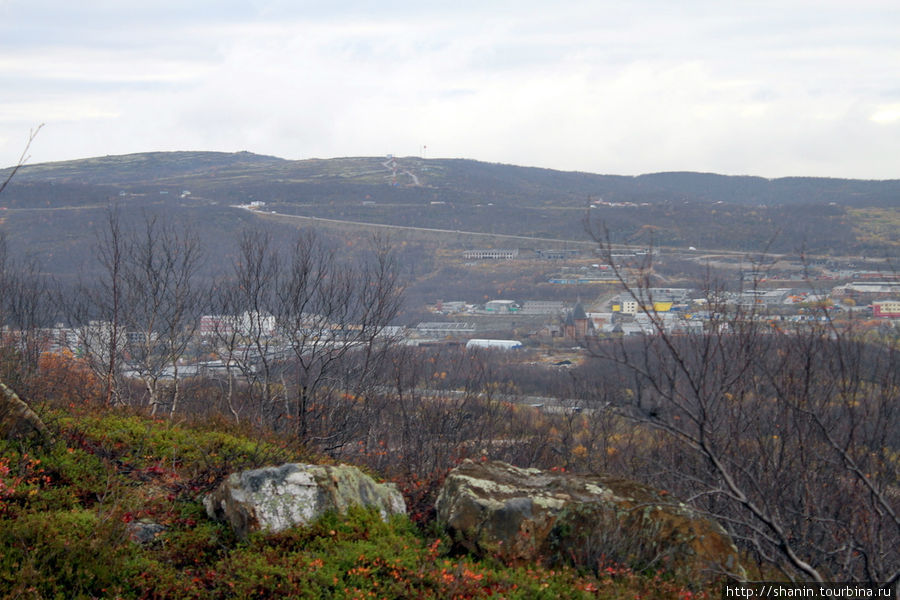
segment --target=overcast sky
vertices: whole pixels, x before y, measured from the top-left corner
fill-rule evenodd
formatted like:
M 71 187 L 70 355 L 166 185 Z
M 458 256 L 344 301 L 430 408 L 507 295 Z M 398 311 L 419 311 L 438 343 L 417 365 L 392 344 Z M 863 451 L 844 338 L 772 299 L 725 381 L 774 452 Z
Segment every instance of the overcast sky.
M 658 0 L 574 1 L 408 0 L 306 2 L 294 0 L 0 0 L 0 166 L 15 164 L 31 129 L 46 123 L 30 149 L 31 163 L 156 150 L 244 150 L 292 159 L 382 155 L 473 158 L 486 161 L 614 174 L 684 170 L 768 176 L 803 175 L 888 179 L 900 178 L 900 1 Z

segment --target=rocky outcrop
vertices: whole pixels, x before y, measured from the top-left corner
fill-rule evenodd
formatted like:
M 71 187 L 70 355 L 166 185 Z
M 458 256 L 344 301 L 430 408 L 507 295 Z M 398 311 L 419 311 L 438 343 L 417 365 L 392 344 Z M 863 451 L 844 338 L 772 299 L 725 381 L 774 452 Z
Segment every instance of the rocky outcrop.
M 537 560 L 564 561 L 594 568 L 606 561 L 626 564 L 638 569 L 658 569 L 693 578 L 725 572 L 741 572 L 736 547 L 721 526 L 662 492 L 632 481 L 602 476 L 581 476 L 515 467 L 505 463 L 466 461 L 449 474 L 436 502 L 438 519 L 447 529 L 458 546 L 480 555 L 496 555 L 508 560 Z
M 352 505 L 376 508 L 385 520 L 391 514 L 406 514 L 405 502 L 394 484 L 376 482 L 357 468 L 345 465 L 334 466 L 291 463 L 276 467 L 268 467 L 231 474 L 213 493 L 203 499 L 209 517 L 230 522 L 239 537 L 258 530 L 276 532 L 298 525 L 307 524 L 331 509 L 343 513 Z
M 50 434 L 45 425 L 35 412 L 8 386 L 0 381 L 0 438 L 6 439 L 13 438 L 23 438 L 32 437 L 49 438 Z

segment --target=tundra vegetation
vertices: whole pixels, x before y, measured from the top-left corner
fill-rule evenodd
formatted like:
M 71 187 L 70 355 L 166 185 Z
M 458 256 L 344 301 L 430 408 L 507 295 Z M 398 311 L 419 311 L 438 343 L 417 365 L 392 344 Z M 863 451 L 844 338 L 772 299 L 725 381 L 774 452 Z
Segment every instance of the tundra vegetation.
M 197 275 L 207 256 L 191 230 L 149 215 L 135 224 L 110 211 L 97 240 L 95 255 L 103 275 L 68 286 L 45 280 L 36 264 L 0 255 L 0 307 L 4 324 L 0 376 L 41 415 L 51 434 L 42 441 L 0 441 L 0 588 L 12 597 L 215 597 L 263 595 L 348 598 L 359 597 L 693 597 L 720 593 L 631 561 L 623 548 L 599 549 L 572 568 L 558 555 L 528 565 L 459 556 L 433 524 L 436 492 L 450 468 L 466 458 L 502 460 L 518 466 L 625 476 L 659 488 L 717 519 L 737 542 L 753 580 L 900 582 L 900 371 L 897 335 L 865 336 L 825 319 L 780 330 L 751 311 L 718 305 L 715 281 L 706 292 L 714 317 L 703 331 L 673 334 L 647 309 L 655 334 L 595 340 L 585 363 L 566 372 L 515 363 L 500 353 L 408 347 L 396 344 L 389 331 L 403 297 L 403 277 L 391 247 L 380 239 L 354 245 L 301 231 L 290 243 L 250 228 L 237 240 L 236 258 L 213 279 Z M 400 484 L 411 514 L 387 523 L 360 511 L 343 520 L 331 515 L 310 527 L 242 541 L 204 516 L 199 498 L 235 469 L 298 460 L 355 463 Z M 52 337 L 58 320 L 66 320 L 81 352 L 75 355 Z M 620 281 L 635 299 L 646 300 L 648 277 Z M 555 398 L 554 410 L 540 411 L 521 400 L 532 394 Z M 132 541 L 143 526 L 162 526 L 147 544 Z M 185 363 L 211 367 L 184 373 Z M 201 332 L 200 315 L 214 315 Z

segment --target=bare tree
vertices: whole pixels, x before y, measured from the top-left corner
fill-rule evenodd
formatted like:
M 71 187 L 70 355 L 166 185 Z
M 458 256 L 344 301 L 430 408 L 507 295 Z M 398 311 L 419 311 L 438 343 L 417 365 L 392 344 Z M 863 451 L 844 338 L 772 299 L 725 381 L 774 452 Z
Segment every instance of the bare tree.
M 10 266 L 3 281 L 6 304 L 5 311 L 7 324 L 15 334 L 12 340 L 15 346 L 18 362 L 19 379 L 26 381 L 37 372 L 41 355 L 46 348 L 48 340 L 47 330 L 52 324 L 51 298 L 48 278 L 40 270 L 36 259 L 30 258 L 20 261 L 13 261 Z
M 12 278 L 11 263 L 9 256 L 7 240 L 5 232 L 0 232 L 0 359 L 2 359 L 2 378 L 6 378 L 15 370 L 15 366 L 9 366 L 10 358 L 14 353 L 14 349 L 10 347 L 10 340 L 6 330 L 8 318 L 9 296 L 9 283 Z
M 207 305 L 213 313 L 202 317 L 206 323 L 201 326 L 202 343 L 208 346 L 212 353 L 220 362 L 225 374 L 224 389 L 223 393 L 225 406 L 237 424 L 241 422 L 247 403 L 240 400 L 250 394 L 240 394 L 238 379 L 241 373 L 250 369 L 240 368 L 244 362 L 240 359 L 246 355 L 246 351 L 242 351 L 246 344 L 237 323 L 238 319 L 234 315 L 238 302 L 239 288 L 227 279 L 220 279 L 211 286 Z M 222 378 L 216 378 L 220 383 Z
M 164 249 L 164 263 L 171 276 L 168 298 L 168 307 L 164 314 L 163 331 L 165 342 L 165 352 L 172 367 L 173 375 L 170 416 L 174 416 L 179 403 L 179 363 L 190 345 L 194 340 L 199 324 L 203 291 L 197 280 L 197 273 L 204 258 L 197 235 L 192 230 L 186 229 L 179 232 L 171 231 Z
M 354 425 L 361 422 L 350 405 L 367 402 L 369 395 L 367 388 L 386 343 L 380 343 L 381 333 L 396 315 L 400 307 L 402 292 L 397 269 L 388 245 L 375 239 L 369 254 L 354 262 L 339 259 L 336 249 L 327 245 L 315 232 L 307 231 L 299 234 L 290 254 L 289 265 L 278 286 L 277 326 L 291 354 L 290 367 L 295 392 L 292 405 L 285 403 L 285 415 L 294 420 L 297 434 L 301 439 L 313 441 L 332 453 L 354 438 Z M 357 360 L 348 360 L 352 352 Z
M 211 305 L 218 314 L 211 316 L 211 338 L 226 370 L 227 384 L 226 403 L 233 417 L 238 421 L 246 403 L 239 402 L 235 394 L 235 377 L 239 376 L 243 385 L 242 394 L 249 396 L 249 402 L 260 419 L 272 414 L 274 401 L 279 394 L 274 372 L 275 354 L 275 330 L 276 290 L 280 282 L 281 260 L 270 233 L 259 230 L 247 230 L 242 233 L 230 274 L 217 284 Z
M 46 327 L 49 313 L 50 293 L 47 278 L 40 273 L 38 262 L 33 257 L 15 261 L 10 258 L 5 234 L 0 233 L 0 305 L 0 326 L 7 325 L 15 335 L 6 335 L 1 344 L 9 347 L 16 359 L 16 369 L 4 369 L 8 382 L 21 387 L 37 370 L 39 357 L 42 349 L 41 328 Z M 26 164 L 30 157 L 28 153 L 33 142 L 42 128 L 42 124 L 30 131 L 24 148 L 16 164 L 10 169 L 0 185 L 0 194 L 5 190 L 19 170 Z
M 900 490 L 898 476 L 900 363 L 895 342 L 864 340 L 850 323 L 842 327 L 827 318 L 803 326 L 779 327 L 754 305 L 728 304 L 719 289 L 706 290 L 709 316 L 702 330 L 674 331 L 653 308 L 649 285 L 652 261 L 637 267 L 636 276 L 626 277 L 612 259 L 612 245 L 603 236 L 606 257 L 629 296 L 636 301 L 652 332 L 645 336 L 599 342 L 592 349 L 596 355 L 620 367 L 616 376 L 625 383 L 619 400 L 623 413 L 640 425 L 665 433 L 670 443 L 661 443 L 655 483 L 676 491 L 720 520 L 740 543 L 765 564 L 774 566 L 793 580 L 850 580 L 896 585 L 900 576 Z
M 178 364 L 197 327 L 199 293 L 194 280 L 201 256 L 198 239 L 189 231 L 178 231 L 172 224 L 160 221 L 157 217 L 145 216 L 143 230 L 134 236 L 126 247 L 122 281 L 124 285 L 124 300 L 127 308 L 123 316 L 128 338 L 127 345 L 132 370 L 143 380 L 147 393 L 151 414 L 155 414 L 164 402 L 161 392 L 160 381 L 172 377 L 172 394 L 168 401 L 170 414 L 174 414 L 178 404 Z
M 2 330 L 0 337 L 2 379 L 28 398 L 31 394 L 28 388 L 39 367 L 39 360 L 49 341 L 48 327 L 51 323 L 50 281 L 42 272 L 36 259 L 29 257 L 16 259 L 9 256 L 5 234 L 0 231 L 0 326 Z
M 147 403 L 154 415 L 164 403 L 174 414 L 179 400 L 178 372 L 179 362 L 196 330 L 200 307 L 200 296 L 195 278 L 202 257 L 198 239 L 190 230 L 182 230 L 153 216 L 145 216 L 142 230 L 124 226 L 118 206 L 108 208 L 104 227 L 98 234 L 96 254 L 100 269 L 99 274 L 79 283 L 73 293 L 62 293 L 58 303 L 71 323 L 77 327 L 79 340 L 89 365 L 104 385 L 107 405 L 124 404 L 122 379 L 126 369 L 141 380 L 147 393 Z M 163 398 L 161 380 L 171 375 L 174 381 L 170 396 Z
M 33 142 L 44 125 L 45 124 L 40 124 L 29 132 L 29 136 L 22 153 L 17 162 L 10 170 L 7 176 L 0 184 L 0 193 L 2 193 L 9 184 L 18 171 L 26 164 L 30 157 L 28 153 Z
M 118 206 L 111 206 L 107 209 L 104 227 L 97 232 L 96 257 L 100 267 L 100 273 L 87 278 L 83 276 L 72 292 L 61 292 L 58 299 L 60 310 L 77 330 L 79 343 L 83 349 L 86 361 L 99 380 L 103 382 L 105 402 L 107 406 L 123 404 L 120 384 L 124 330 L 123 322 L 124 264 L 126 249 L 126 236 Z

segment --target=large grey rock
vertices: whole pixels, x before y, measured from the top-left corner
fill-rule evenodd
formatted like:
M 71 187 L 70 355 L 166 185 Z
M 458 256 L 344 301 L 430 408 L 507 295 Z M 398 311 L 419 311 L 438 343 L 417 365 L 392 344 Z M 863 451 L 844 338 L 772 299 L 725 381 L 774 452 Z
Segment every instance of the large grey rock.
M 268 467 L 231 474 L 215 491 L 203 499 L 209 517 L 229 522 L 240 538 L 258 530 L 276 532 L 295 526 L 309 523 L 329 510 L 344 512 L 352 505 L 376 508 L 384 519 L 393 514 L 406 514 L 405 502 L 394 484 L 376 482 L 357 468 L 346 465 L 333 466 L 292 463 L 276 467 Z
M 437 516 L 459 546 L 479 555 L 494 555 L 512 561 L 549 560 L 571 562 L 591 568 L 601 567 L 604 561 L 622 563 L 641 569 L 663 570 L 693 578 L 722 573 L 742 573 L 737 550 L 723 528 L 667 494 L 632 481 L 604 476 L 582 476 L 515 467 L 505 463 L 465 461 L 448 475 L 436 502 Z

